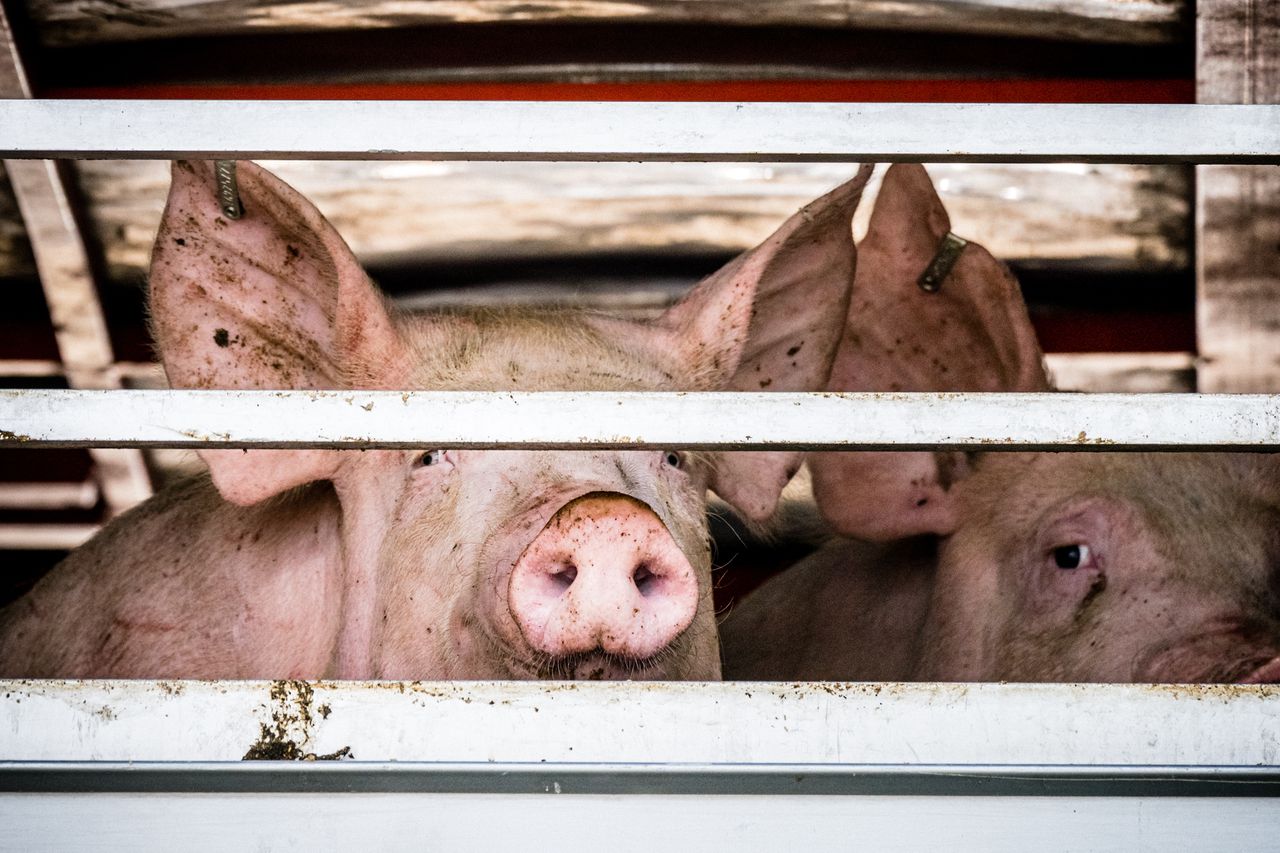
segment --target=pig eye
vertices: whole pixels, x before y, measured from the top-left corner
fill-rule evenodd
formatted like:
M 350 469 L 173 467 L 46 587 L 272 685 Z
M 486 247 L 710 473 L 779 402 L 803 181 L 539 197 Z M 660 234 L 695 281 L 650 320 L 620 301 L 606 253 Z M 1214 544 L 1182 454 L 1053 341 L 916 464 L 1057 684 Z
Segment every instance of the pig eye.
M 445 455 L 445 451 L 441 449 L 435 449 L 422 454 L 418 461 L 420 466 L 424 467 L 437 465 L 444 461 Z
M 684 462 L 683 455 L 675 451 L 666 451 L 664 454 L 664 462 L 669 466 L 678 469 L 682 468 Z
M 1070 544 L 1072 545 L 1061 546 L 1053 549 L 1054 562 L 1059 569 L 1068 570 L 1073 570 L 1087 564 L 1092 556 L 1088 545 L 1082 543 Z

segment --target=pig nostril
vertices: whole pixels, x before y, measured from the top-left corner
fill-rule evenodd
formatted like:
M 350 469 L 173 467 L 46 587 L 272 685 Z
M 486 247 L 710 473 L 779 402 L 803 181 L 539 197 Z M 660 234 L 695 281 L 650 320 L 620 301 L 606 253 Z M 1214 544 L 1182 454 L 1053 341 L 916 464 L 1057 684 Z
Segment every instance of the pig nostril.
M 576 566 L 570 564 L 566 564 L 558 571 L 550 574 L 550 578 L 555 582 L 560 591 L 566 590 L 575 581 L 578 572 Z
M 653 592 L 658 580 L 658 576 L 653 573 L 646 564 L 643 563 L 638 566 L 633 574 L 633 582 L 638 590 L 643 596 L 647 596 Z

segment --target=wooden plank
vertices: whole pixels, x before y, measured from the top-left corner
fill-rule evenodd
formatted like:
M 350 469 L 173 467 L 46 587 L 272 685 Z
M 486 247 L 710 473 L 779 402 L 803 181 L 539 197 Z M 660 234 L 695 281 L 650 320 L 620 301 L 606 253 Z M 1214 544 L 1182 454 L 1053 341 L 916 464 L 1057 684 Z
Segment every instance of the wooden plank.
M 5 163 L 21 220 L 25 223 L 35 265 L 45 295 L 68 385 L 74 388 L 112 389 L 122 386 L 113 368 L 114 356 L 88 248 L 80 229 L 81 217 L 67 185 L 66 173 L 56 161 L 26 160 Z M 129 449 L 94 448 L 90 450 L 95 464 L 94 476 L 99 482 L 110 513 L 119 514 L 152 495 L 152 487 L 142 452 Z M 19 99 L 32 96 L 16 41 L 0 6 L 0 82 L 0 97 Z
M 1196 364 L 1191 353 L 1046 353 L 1046 363 L 1056 389 L 1060 391 L 1102 393 L 1183 393 L 1195 390 Z
M 25 226 L 18 211 L 17 204 L 7 172 L 0 161 L 0 278 L 8 277 L 29 276 L 34 274 L 35 266 Z
M 29 11 L 47 45 L 67 45 L 149 38 L 223 34 L 265 30 L 300 31 L 522 22 L 563 23 L 656 23 L 747 26 L 788 25 L 1030 37 L 1062 40 L 1139 44 L 1172 43 L 1185 37 L 1190 4 L 1187 0 L 1081 0 L 1070 4 L 1055 0 L 918 0 L 909 4 L 887 0 L 791 0 L 782 4 L 735 0 L 571 0 L 458 2 L 454 0 L 354 0 L 344 3 L 316 3 L 309 0 L 131 0 L 126 5 L 112 0 L 28 0 Z
M 1280 167 L 1270 166 L 1197 166 L 1197 320 L 1202 362 L 1199 375 L 1200 390 L 1220 392 L 1272 392 L 1280 389 Z M 1203 0 L 1198 6 L 1197 50 L 1198 54 L 1197 98 L 1201 103 L 1230 104 L 1280 104 L 1280 5 L 1271 0 Z
M 1272 0 L 1202 0 L 1197 5 L 1197 99 L 1200 103 L 1223 104 L 1275 104 L 1280 96 L 1280 6 Z
M 42 482 L 0 482 L 0 510 L 56 510 L 71 509 L 88 510 L 96 507 L 100 492 L 97 483 L 91 480 L 77 482 L 46 481 Z
M 667 256 L 729 255 L 756 244 L 795 210 L 848 177 L 851 167 L 831 164 L 588 163 L 374 162 L 280 162 L 265 164 L 316 203 L 367 264 L 459 262 L 660 252 Z M 1190 171 L 1182 166 L 1047 164 L 1026 165 L 942 164 L 929 167 L 959 234 L 986 244 L 997 256 L 1017 261 L 1067 262 L 1119 270 L 1184 270 L 1189 262 Z M 78 166 L 91 220 L 105 252 L 110 278 L 134 282 L 144 275 L 168 187 L 167 164 L 141 161 L 82 161 Z M 8 253 L 0 241 L 0 276 L 31 273 L 20 239 Z M 879 183 L 876 177 L 863 203 L 854 228 L 863 231 Z
M 0 553 L 9 550 L 70 550 L 78 547 L 98 532 L 100 525 L 90 523 L 50 523 L 38 524 L 0 523 Z

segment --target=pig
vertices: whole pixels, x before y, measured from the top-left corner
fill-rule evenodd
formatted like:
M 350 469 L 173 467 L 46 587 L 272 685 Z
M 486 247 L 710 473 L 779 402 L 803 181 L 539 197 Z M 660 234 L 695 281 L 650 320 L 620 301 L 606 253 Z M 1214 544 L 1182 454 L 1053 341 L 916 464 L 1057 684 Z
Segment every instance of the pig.
M 593 451 L 475 450 L 424 447 L 411 450 L 202 450 L 209 474 L 181 482 L 117 519 L 0 614 L 0 673 L 9 677 L 288 678 L 395 679 L 551 678 L 718 679 L 720 672 L 705 511 L 708 488 L 748 518 L 766 519 L 801 459 L 793 452 L 687 453 L 674 450 Z M 169 382 L 178 389 L 644 390 L 820 390 L 826 383 L 846 312 L 856 261 L 850 221 L 871 168 L 801 210 L 769 238 L 701 282 L 656 321 L 641 323 L 594 313 L 483 311 L 406 315 L 390 308 L 336 231 L 302 195 L 253 163 L 238 165 L 243 219 L 223 218 L 211 163 L 178 162 L 154 248 L 149 299 L 154 335 Z
M 1247 453 L 940 453 L 818 453 L 809 458 L 818 509 L 838 538 L 768 582 L 732 611 L 722 626 L 727 679 L 943 681 L 1275 683 L 1280 674 L 1280 457 Z M 1006 269 L 981 248 L 970 244 L 938 294 L 924 293 L 915 282 L 951 225 L 922 168 L 895 165 L 885 177 L 860 254 L 848 324 L 830 380 L 833 389 L 938 390 L 1043 390 L 1050 384 L 1019 291 Z

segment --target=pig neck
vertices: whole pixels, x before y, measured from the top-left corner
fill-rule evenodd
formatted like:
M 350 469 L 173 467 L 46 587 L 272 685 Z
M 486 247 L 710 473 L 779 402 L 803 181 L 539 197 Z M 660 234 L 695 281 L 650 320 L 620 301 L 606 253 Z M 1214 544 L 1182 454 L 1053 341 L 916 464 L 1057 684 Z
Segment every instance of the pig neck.
M 831 643 L 841 642 L 846 652 L 836 658 L 844 672 L 829 677 L 858 681 L 911 681 L 920 655 L 922 634 L 928 615 L 936 569 L 937 541 L 931 537 L 920 538 L 882 545 L 874 545 L 850 540 L 837 545 L 826 592 L 838 609 L 833 615 Z
M 879 681 L 910 681 L 919 655 L 921 630 L 927 616 L 936 562 L 936 542 L 923 538 L 882 545 L 837 539 L 767 583 L 730 614 L 723 627 L 727 679 Z
M 367 679 L 373 677 L 374 619 L 378 594 L 377 583 L 381 547 L 393 512 L 377 483 L 367 479 L 351 478 L 334 482 L 342 510 L 342 602 L 339 621 L 340 627 L 328 676 L 340 679 Z

